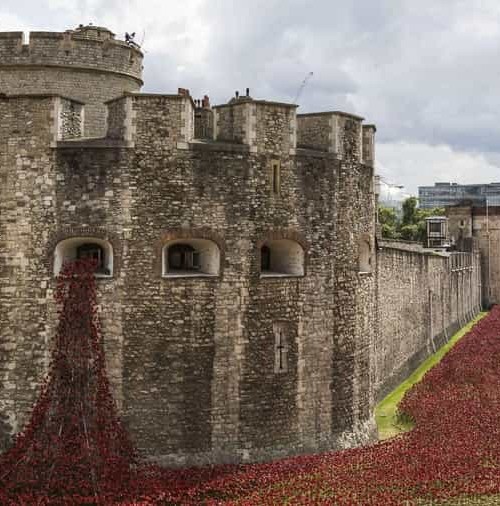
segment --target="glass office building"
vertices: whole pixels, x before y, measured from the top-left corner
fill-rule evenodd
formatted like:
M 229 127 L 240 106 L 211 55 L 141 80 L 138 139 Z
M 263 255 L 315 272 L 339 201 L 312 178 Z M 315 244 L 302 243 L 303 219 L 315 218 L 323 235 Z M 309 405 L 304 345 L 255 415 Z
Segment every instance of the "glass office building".
M 455 183 L 444 182 L 434 183 L 434 186 L 422 186 L 418 188 L 419 192 L 419 208 L 425 208 L 446 207 L 455 205 L 466 202 L 470 205 L 477 206 L 500 206 L 500 182 L 485 184 L 468 184 L 462 185 Z

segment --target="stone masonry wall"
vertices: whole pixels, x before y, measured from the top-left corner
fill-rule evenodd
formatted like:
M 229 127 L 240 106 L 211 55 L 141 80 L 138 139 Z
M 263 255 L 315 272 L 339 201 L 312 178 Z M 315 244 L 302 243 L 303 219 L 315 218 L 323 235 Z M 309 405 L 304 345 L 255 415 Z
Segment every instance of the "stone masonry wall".
M 255 134 L 251 136 L 254 140 L 253 143 L 259 151 L 286 155 L 294 152 L 296 145 L 296 123 L 295 106 L 286 104 L 282 104 L 262 101 L 255 101 L 255 118 L 254 125 Z
M 130 218 L 128 207 L 130 198 L 127 177 L 120 169 L 120 150 L 98 149 L 94 154 L 95 160 L 90 160 L 86 152 L 57 153 L 51 148 L 54 138 L 56 104 L 60 99 L 56 97 L 20 97 L 0 99 L 0 113 L 3 119 L 0 128 L 0 347 L 0 410 L 2 417 L 0 440 L 8 441 L 12 435 L 23 427 L 38 392 L 39 383 L 45 373 L 57 319 L 53 296 L 55 285 L 53 270 L 53 255 L 55 246 L 60 240 L 72 237 L 97 237 L 110 241 L 115 252 L 115 271 L 113 279 L 99 279 L 98 286 L 102 322 L 110 377 L 113 384 L 118 405 L 122 403 L 121 385 L 122 377 L 122 319 L 120 270 L 122 250 L 121 239 Z
M 336 224 L 334 238 L 336 253 L 336 264 L 334 273 L 336 296 L 334 311 L 336 341 L 334 345 L 333 357 L 334 383 L 336 387 L 336 403 L 331 413 L 335 424 L 344 424 L 357 427 L 355 434 L 370 438 L 376 431 L 373 417 L 370 378 L 371 349 L 374 338 L 374 311 L 375 287 L 374 272 L 365 274 L 359 272 L 360 239 L 366 236 L 373 237 L 375 229 L 375 202 L 372 190 L 373 168 L 360 164 L 361 150 L 361 118 L 343 114 L 337 133 L 337 152 L 334 156 L 338 157 L 338 151 L 343 154 L 343 161 L 338 177 L 339 188 L 336 197 Z M 353 378 L 352 382 L 341 381 L 345 377 Z M 355 443 L 361 443 L 359 438 Z
M 126 107 L 127 103 L 126 99 L 120 98 L 107 102 L 107 132 L 106 137 L 112 139 L 125 139 L 127 135 L 126 117 L 127 113 Z
M 298 129 L 297 138 L 297 145 L 300 147 L 320 150 L 325 151 L 329 151 L 331 130 L 330 119 L 330 115 L 297 115 L 297 125 Z
M 447 208 L 446 213 L 449 220 L 449 228 L 450 234 L 457 244 L 467 244 L 471 237 L 475 240 L 481 253 L 482 271 L 482 294 L 483 306 L 487 308 L 492 304 L 500 304 L 500 247 L 500 207 L 496 206 L 483 207 L 459 206 Z
M 245 101 L 240 103 L 214 107 L 215 135 L 216 140 L 228 142 L 243 143 L 248 143 L 248 134 L 250 127 L 250 112 L 251 102 Z
M 194 134 L 195 138 L 200 139 L 213 139 L 214 131 L 213 127 L 214 119 L 214 114 L 212 109 L 208 108 L 197 107 L 195 113 L 195 130 Z
M 487 308 L 492 304 L 500 304 L 500 207 L 490 207 L 488 211 L 488 217 L 486 217 L 486 209 L 482 208 L 474 209 L 473 232 L 473 236 L 478 242 L 478 246 L 481 252 L 482 268 L 483 303 Z
M 79 138 L 83 136 L 83 129 L 84 125 L 83 120 L 83 113 L 84 109 L 83 104 L 67 99 L 60 99 L 60 114 L 59 118 L 60 126 L 59 138 L 62 140 L 73 139 Z
M 85 103 L 85 129 L 84 136 L 89 137 L 95 137 L 104 136 L 106 132 L 106 101 L 122 95 L 126 92 L 132 92 L 140 90 L 138 82 L 130 77 L 89 71 L 82 71 L 57 67 L 51 68 L 5 68 L 0 65 L 0 92 L 10 94 L 35 94 L 44 93 L 59 94 Z
M 421 362 L 440 347 L 462 326 L 481 310 L 481 268 L 478 250 L 468 253 L 446 253 L 440 254 L 423 250 L 421 246 L 404 245 L 397 242 L 381 241 L 377 252 L 378 328 L 373 350 L 374 364 L 373 372 L 374 394 L 376 399 L 380 400 L 411 373 Z
M 20 65 L 43 66 L 56 66 L 80 68 L 90 68 L 101 71 L 127 75 L 141 82 L 142 70 L 142 52 L 121 41 L 112 39 L 101 40 L 89 38 L 74 31 L 62 32 L 30 32 L 29 37 L 29 44 L 23 45 L 23 32 L 0 32 L 0 58 L 3 66 L 7 65 L 14 66 Z
M 165 463 L 177 465 L 256 460 L 349 446 L 372 437 L 369 371 L 366 367 L 372 314 L 365 313 L 361 322 L 357 315 L 374 288 L 370 275 L 358 275 L 357 236 L 373 229 L 373 196 L 365 195 L 371 187 L 372 169 L 359 164 L 359 122 L 347 124 L 342 137 L 347 158 L 341 162 L 333 154 L 302 150 L 293 155 L 293 114 L 279 110 L 276 124 L 274 109 L 263 109 L 270 122 L 263 130 L 268 137 L 253 152 L 250 145 L 191 142 L 192 128 L 187 100 L 179 96 L 131 95 L 110 104 L 110 128 L 115 142 L 62 140 L 52 149 L 55 98 L 2 99 L 2 184 L 0 224 L 1 277 L 0 324 L 4 354 L 0 394 L 1 440 L 6 441 L 26 421 L 42 377 L 55 330 L 53 254 L 60 240 L 78 237 L 94 237 L 109 242 L 115 255 L 113 277 L 98 279 L 100 310 L 110 377 L 127 426 L 142 452 Z M 198 238 L 216 242 L 221 255 L 220 274 L 212 277 L 162 278 L 162 250 L 168 240 Z M 260 246 L 267 240 L 292 239 L 304 249 L 305 276 L 260 277 Z M 276 372 L 277 349 L 276 329 L 281 329 L 285 349 L 286 371 Z M 269 163 L 280 160 L 280 192 L 273 192 Z M 128 136 L 120 146 L 120 132 Z M 279 124 L 285 132 L 272 130 Z M 363 328 L 363 335 L 353 338 Z
M 55 107 L 55 97 L 37 98 L 0 98 L 0 211 L 0 410 L 2 414 L 0 428 L 0 440 L 6 441 L 13 433 L 21 429 L 37 395 L 38 387 L 47 359 L 47 345 L 50 339 L 48 314 L 46 301 L 52 297 L 44 265 L 44 252 L 47 236 L 46 224 L 54 222 L 53 189 L 55 182 L 55 165 L 50 145 L 53 135 L 51 118 Z

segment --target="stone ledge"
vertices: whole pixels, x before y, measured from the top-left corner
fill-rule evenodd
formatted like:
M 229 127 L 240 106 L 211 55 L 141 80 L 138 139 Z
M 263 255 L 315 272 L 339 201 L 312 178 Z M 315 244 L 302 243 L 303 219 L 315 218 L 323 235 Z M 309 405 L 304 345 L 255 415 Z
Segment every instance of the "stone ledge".
M 323 158 L 335 160 L 338 160 L 338 155 L 335 153 L 316 149 L 301 147 L 298 146 L 296 150 L 296 157 L 308 157 Z
M 95 138 L 90 138 L 86 139 L 82 138 L 73 140 L 57 141 L 53 147 L 57 149 L 115 149 L 128 148 L 132 147 L 129 142 L 119 139 Z
M 15 94 L 10 94 L 0 93 L 0 99 L 36 99 L 57 98 L 61 98 L 78 104 L 85 105 L 84 101 L 77 100 L 61 94 L 51 93 L 37 93 Z
M 297 118 L 304 117 L 309 117 L 329 115 L 336 115 L 345 117 L 356 120 L 363 121 L 364 119 L 363 117 L 353 114 L 342 111 L 320 111 L 322 112 L 317 112 L 297 114 Z
M 437 251 L 431 248 L 424 248 L 421 243 L 417 242 L 397 240 L 378 240 L 378 249 L 393 249 L 421 254 L 431 256 L 450 257 L 450 253 Z
M 189 143 L 189 149 L 192 149 L 194 151 L 223 151 L 227 152 L 248 153 L 250 152 L 250 146 L 243 144 L 234 143 L 217 141 L 203 141 L 193 141 Z
M 139 83 L 141 87 L 144 83 L 143 80 L 132 73 L 119 70 L 114 70 L 98 67 L 91 67 L 83 65 L 46 63 L 25 63 L 21 62 L 19 63 L 0 63 L 0 69 L 16 70 L 23 69 L 31 70 L 34 69 L 57 69 L 57 70 L 73 72 L 77 71 L 82 72 L 111 74 L 118 75 L 132 79 Z

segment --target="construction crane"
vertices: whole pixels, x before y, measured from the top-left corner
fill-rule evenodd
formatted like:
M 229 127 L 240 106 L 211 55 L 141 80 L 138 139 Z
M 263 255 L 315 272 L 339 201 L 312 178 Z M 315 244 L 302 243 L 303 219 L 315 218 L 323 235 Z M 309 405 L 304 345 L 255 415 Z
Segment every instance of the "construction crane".
M 293 103 L 296 104 L 306 85 L 309 80 L 313 75 L 313 72 L 309 72 L 305 77 L 300 85 L 294 100 Z

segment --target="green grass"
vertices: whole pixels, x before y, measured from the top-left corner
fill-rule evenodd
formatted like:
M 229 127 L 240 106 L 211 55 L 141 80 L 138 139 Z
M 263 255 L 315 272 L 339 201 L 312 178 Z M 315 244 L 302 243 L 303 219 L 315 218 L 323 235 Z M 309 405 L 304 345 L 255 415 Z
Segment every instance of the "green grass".
M 425 373 L 440 361 L 443 357 L 454 345 L 462 337 L 481 319 L 488 313 L 482 312 L 465 326 L 452 336 L 450 340 L 434 354 L 427 359 L 402 383 L 379 403 L 376 407 L 375 414 L 379 437 L 380 440 L 387 439 L 412 429 L 413 425 L 410 420 L 398 416 L 397 407 L 406 392 L 415 384 L 421 380 Z
M 424 501 L 416 502 L 416 506 L 498 506 L 500 503 L 500 495 L 486 495 L 484 496 L 463 496 L 457 497 L 453 499 L 449 499 L 445 501 Z

